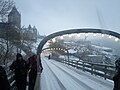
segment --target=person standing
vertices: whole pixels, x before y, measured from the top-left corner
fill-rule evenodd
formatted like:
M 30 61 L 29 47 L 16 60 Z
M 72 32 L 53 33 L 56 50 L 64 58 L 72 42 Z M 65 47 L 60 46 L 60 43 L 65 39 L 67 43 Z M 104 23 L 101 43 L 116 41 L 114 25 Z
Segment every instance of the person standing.
M 0 68 L 0 90 L 10 90 L 10 84 L 7 78 L 6 72 L 5 71 L 3 67 L 1 65 Z
M 29 64 L 29 86 L 28 90 L 34 90 L 35 83 L 37 74 L 37 55 L 34 55 L 28 59 L 29 62 L 28 66 Z
M 118 58 L 115 62 L 115 66 L 116 70 L 115 75 L 113 77 L 114 85 L 114 89 L 112 90 L 120 90 L 120 58 Z
M 14 71 L 15 75 L 15 79 L 18 90 L 26 90 L 27 76 L 28 66 L 26 61 L 25 61 L 20 53 L 17 53 L 16 58 L 16 60 L 11 64 L 10 69 Z
M 48 59 L 50 59 L 50 55 L 49 54 Z

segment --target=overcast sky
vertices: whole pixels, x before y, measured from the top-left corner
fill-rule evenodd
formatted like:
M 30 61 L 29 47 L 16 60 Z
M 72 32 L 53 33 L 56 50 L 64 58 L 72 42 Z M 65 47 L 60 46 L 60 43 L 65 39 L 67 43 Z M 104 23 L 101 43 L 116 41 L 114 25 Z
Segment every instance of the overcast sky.
M 16 6 L 21 14 L 22 18 L 22 27 L 24 24 L 27 28 L 30 23 L 33 27 L 35 25 L 38 30 L 40 34 L 45 35 L 43 34 L 47 35 L 57 31 L 79 28 L 101 28 L 108 29 L 114 31 L 118 31 L 116 32 L 120 33 L 120 0 L 15 0 L 16 4 Z

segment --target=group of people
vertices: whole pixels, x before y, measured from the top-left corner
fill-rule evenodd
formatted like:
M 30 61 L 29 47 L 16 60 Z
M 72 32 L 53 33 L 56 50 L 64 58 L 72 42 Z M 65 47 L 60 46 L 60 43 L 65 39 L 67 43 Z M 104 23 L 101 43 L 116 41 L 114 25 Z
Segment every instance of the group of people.
M 21 54 L 19 53 L 17 53 L 16 58 L 16 59 L 12 64 L 10 67 L 10 69 L 14 71 L 15 73 L 16 87 L 17 85 L 18 90 L 26 90 L 27 78 L 27 73 L 29 76 L 29 86 L 28 90 L 34 90 L 35 83 L 37 74 L 37 55 L 34 55 L 28 58 L 28 62 L 24 60 Z M 42 66 L 41 64 L 41 67 L 43 70 Z
M 17 53 L 16 58 L 16 59 L 10 66 L 10 70 L 14 71 L 15 77 L 15 81 L 17 88 L 17 90 L 26 90 L 27 80 L 27 75 L 29 79 L 28 82 L 29 82 L 28 85 L 28 90 L 34 90 L 35 83 L 37 75 L 37 55 L 34 55 L 28 58 L 28 61 L 26 61 L 24 60 L 22 55 L 19 53 Z M 0 90 L 10 90 L 10 85 L 7 79 L 7 76 L 5 71 L 1 66 L 0 69 L 0 76 L 0 80 L 5 81 L 3 82 L 0 81 L 1 82 L 0 86 Z M 41 67 L 41 72 L 43 68 L 42 69 L 42 64 Z M 5 77 L 3 78 L 1 78 L 1 77 Z
M 10 69 L 14 71 L 15 73 L 16 87 L 17 85 L 18 90 L 26 90 L 27 74 L 29 75 L 29 89 L 27 90 L 34 90 L 35 83 L 37 74 L 37 62 L 36 58 L 37 60 L 37 55 L 34 55 L 28 58 L 28 62 L 25 61 L 20 53 L 17 53 L 16 58 L 16 60 L 14 61 L 10 67 Z M 114 87 L 113 90 L 120 90 L 120 58 L 116 60 L 115 64 L 116 68 L 116 72 L 113 78 L 114 83 Z M 41 65 L 41 73 L 43 69 L 42 67 L 42 63 Z M 50 59 L 50 55 L 49 54 L 48 59 Z
M 14 71 L 15 75 L 15 79 L 16 85 L 18 90 L 26 90 L 27 78 L 27 74 L 29 78 L 29 86 L 28 90 L 34 90 L 35 83 L 37 75 L 37 55 L 34 55 L 28 58 L 28 61 L 26 61 L 24 60 L 22 55 L 19 53 L 17 53 L 16 58 L 16 59 L 10 66 L 10 70 Z M 10 85 L 8 80 L 7 77 L 6 73 L 3 67 L 1 65 L 0 68 L 0 90 L 10 90 Z M 115 63 L 116 68 L 116 72 L 114 76 L 113 75 L 114 86 L 113 90 L 120 90 L 120 58 L 118 58 Z M 42 64 L 40 64 L 40 65 L 41 69 L 41 73 L 43 69 Z M 50 56 L 47 58 L 50 59 Z

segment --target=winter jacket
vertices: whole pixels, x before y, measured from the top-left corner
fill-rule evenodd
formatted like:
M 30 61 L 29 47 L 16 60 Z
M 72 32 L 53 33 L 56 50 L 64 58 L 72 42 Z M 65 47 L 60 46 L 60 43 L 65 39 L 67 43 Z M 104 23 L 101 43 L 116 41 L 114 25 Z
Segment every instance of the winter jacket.
M 8 80 L 7 77 L 6 73 L 3 67 L 1 65 L 0 68 L 0 90 L 10 90 L 10 85 Z

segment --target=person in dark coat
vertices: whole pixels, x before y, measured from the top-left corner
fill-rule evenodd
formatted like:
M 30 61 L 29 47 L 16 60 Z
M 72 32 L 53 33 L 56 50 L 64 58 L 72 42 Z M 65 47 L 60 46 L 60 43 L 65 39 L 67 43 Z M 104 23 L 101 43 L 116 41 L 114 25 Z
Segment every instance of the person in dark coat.
M 49 54 L 48 59 L 50 59 L 50 55 Z
M 113 77 L 114 85 L 114 89 L 112 90 L 120 90 L 120 58 L 118 58 L 115 63 L 116 71 L 115 75 Z
M 41 61 L 41 57 L 39 57 L 39 59 L 40 71 L 42 74 L 43 68 Z
M 1 65 L 0 68 L 0 90 L 10 90 L 10 85 L 8 80 L 7 77 L 6 73 L 3 67 Z
M 27 90 L 34 90 L 35 83 L 37 74 L 37 55 L 34 55 L 28 59 L 29 63 L 29 89 Z
M 25 61 L 20 53 L 17 53 L 16 58 L 16 59 L 12 64 L 10 67 L 10 69 L 14 71 L 15 75 L 15 79 L 18 90 L 26 90 L 27 76 L 28 66 L 26 61 Z

